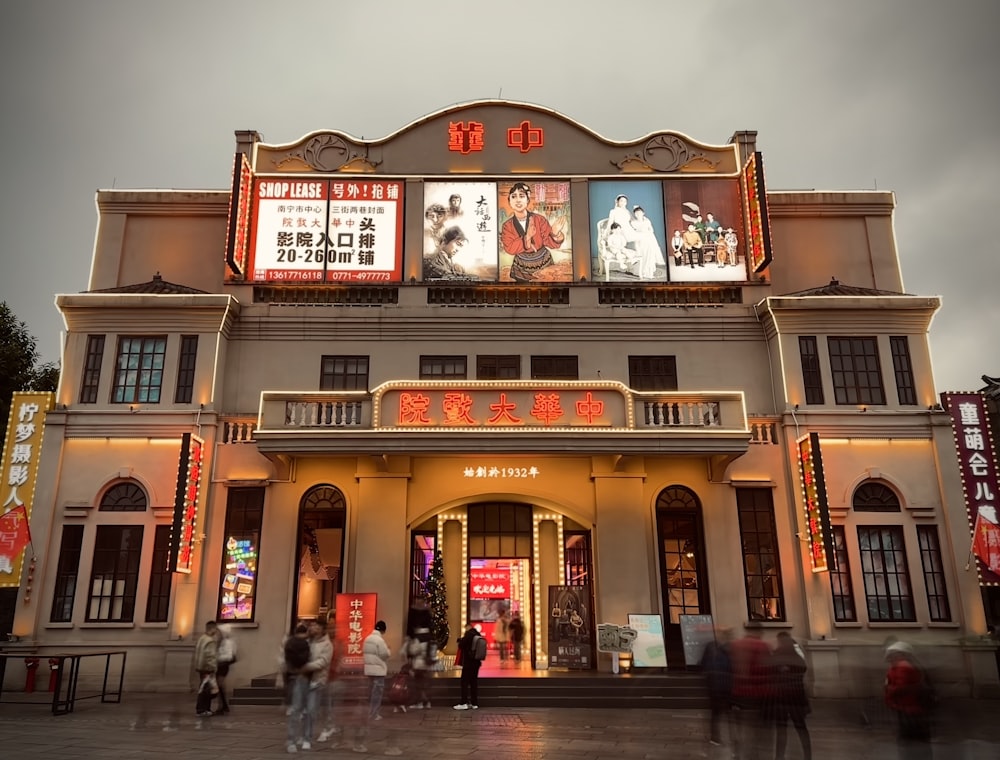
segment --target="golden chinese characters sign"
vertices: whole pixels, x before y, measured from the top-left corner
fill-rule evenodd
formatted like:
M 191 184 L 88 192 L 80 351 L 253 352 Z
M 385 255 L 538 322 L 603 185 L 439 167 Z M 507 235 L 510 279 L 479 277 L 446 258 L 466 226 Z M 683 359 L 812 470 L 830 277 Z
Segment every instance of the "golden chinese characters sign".
M 46 413 L 54 406 L 54 395 L 50 393 L 13 393 L 11 408 L 2 460 L 3 486 L 0 514 L 6 514 L 16 509 L 23 512 L 25 519 L 30 520 L 43 437 Z M 19 520 L 16 528 L 8 530 L 0 528 L 0 587 L 19 587 L 23 563 L 23 542 L 17 539 L 22 533 Z

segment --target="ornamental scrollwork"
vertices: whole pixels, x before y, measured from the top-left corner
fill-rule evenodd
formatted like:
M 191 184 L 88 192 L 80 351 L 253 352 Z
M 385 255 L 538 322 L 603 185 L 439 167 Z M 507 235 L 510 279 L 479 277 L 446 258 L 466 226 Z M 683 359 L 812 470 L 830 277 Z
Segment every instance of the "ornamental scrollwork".
M 721 163 L 721 159 L 713 160 L 703 151 L 695 149 L 685 141 L 674 135 L 657 135 L 646 142 L 639 153 L 626 154 L 619 162 L 611 162 L 620 169 L 630 162 L 639 162 L 653 171 L 664 172 L 670 172 L 677 171 L 696 161 L 704 162 L 714 169 Z
M 342 169 L 345 165 L 360 162 L 373 168 L 381 162 L 372 162 L 367 155 L 367 149 L 360 151 L 335 134 L 324 134 L 312 137 L 298 150 L 290 151 L 286 160 L 293 158 L 300 160 L 308 166 L 320 172 L 332 172 Z

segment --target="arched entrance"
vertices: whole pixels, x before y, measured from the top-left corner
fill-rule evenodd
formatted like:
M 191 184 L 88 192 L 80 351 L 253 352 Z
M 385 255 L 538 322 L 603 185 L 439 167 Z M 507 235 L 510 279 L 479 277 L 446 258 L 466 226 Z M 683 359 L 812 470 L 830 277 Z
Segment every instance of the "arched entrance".
M 710 614 L 707 567 L 705 560 L 703 523 L 701 503 L 696 494 L 684 486 L 674 485 L 666 488 L 657 496 L 656 515 L 661 586 L 663 596 L 664 630 L 668 666 L 679 667 L 684 663 L 683 647 L 680 626 L 680 615 Z
M 345 529 L 346 523 L 346 502 L 340 490 L 330 485 L 320 485 L 310 488 L 300 500 L 297 557 L 298 571 L 294 588 L 293 611 L 296 620 L 325 617 L 333 607 L 336 594 L 342 589 L 342 573 Z

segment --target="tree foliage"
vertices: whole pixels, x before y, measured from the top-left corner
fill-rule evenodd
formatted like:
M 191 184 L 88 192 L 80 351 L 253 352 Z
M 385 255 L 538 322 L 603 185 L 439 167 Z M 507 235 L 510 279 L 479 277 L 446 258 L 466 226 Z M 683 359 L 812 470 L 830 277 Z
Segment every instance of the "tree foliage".
M 442 556 L 440 551 L 435 551 L 434 557 L 425 588 L 431 613 L 431 636 L 437 642 L 439 649 L 443 649 L 449 643 L 450 630 L 448 620 L 448 611 L 447 596 Z
M 58 384 L 60 370 L 57 363 L 38 364 L 39 357 L 36 338 L 30 334 L 25 323 L 17 318 L 6 302 L 0 302 L 0 439 L 6 430 L 9 416 L 12 394 L 21 391 L 55 391 Z

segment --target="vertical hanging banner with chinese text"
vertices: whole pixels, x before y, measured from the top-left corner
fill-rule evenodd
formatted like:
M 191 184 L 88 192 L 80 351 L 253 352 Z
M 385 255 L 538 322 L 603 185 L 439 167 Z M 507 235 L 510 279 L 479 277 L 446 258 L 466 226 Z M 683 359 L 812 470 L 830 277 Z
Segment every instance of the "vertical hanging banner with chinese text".
M 34 498 L 36 481 L 43 440 L 45 417 L 54 404 L 54 395 L 50 393 L 19 393 L 13 393 L 2 461 L 3 484 L 0 505 L 0 578 L 0 587 L 19 587 L 25 546 Z
M 825 477 L 818 433 L 811 433 L 797 440 L 800 478 L 804 503 L 807 543 L 813 572 L 823 572 L 829 570 L 836 570 L 836 558 L 825 483 Z
M 972 534 L 970 551 L 976 558 L 980 585 L 1000 585 L 1000 520 L 998 516 L 1000 481 L 998 477 L 996 450 L 986 413 L 985 401 L 982 392 L 965 393 L 942 393 L 942 402 L 951 417 L 968 518 Z
M 363 648 L 364 639 L 372 632 L 377 621 L 377 593 L 339 593 L 335 600 L 336 618 L 334 635 L 336 640 L 335 650 L 340 654 L 340 672 L 362 672 L 364 663 Z
M 202 439 L 190 433 L 185 433 L 182 438 L 171 535 L 168 559 L 168 570 L 172 572 L 190 573 L 193 565 L 193 553 L 202 468 L 204 445 Z

